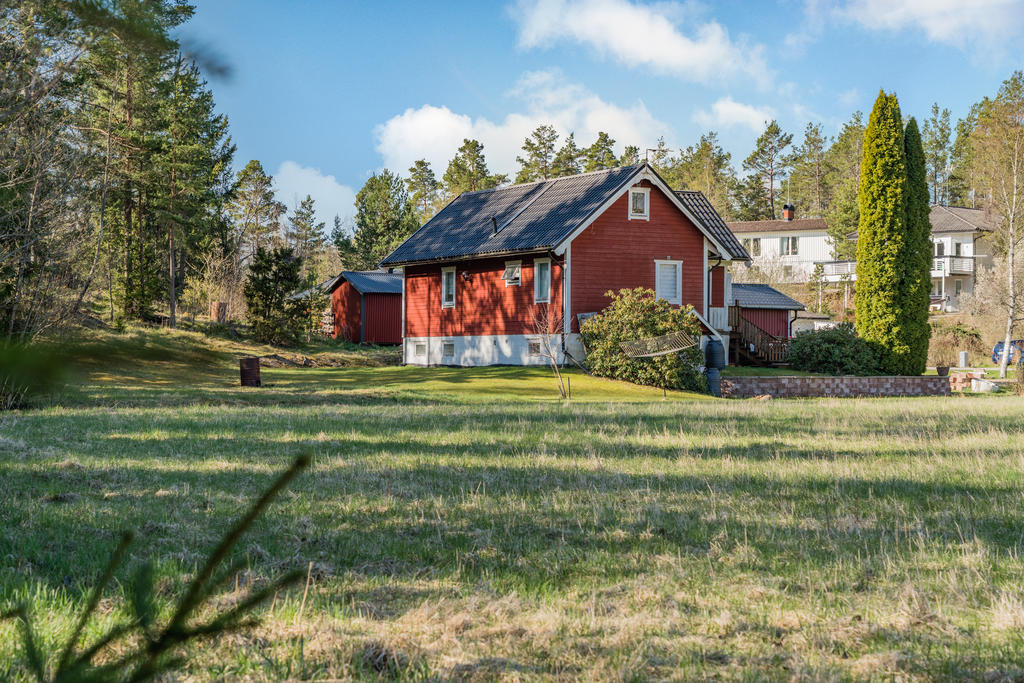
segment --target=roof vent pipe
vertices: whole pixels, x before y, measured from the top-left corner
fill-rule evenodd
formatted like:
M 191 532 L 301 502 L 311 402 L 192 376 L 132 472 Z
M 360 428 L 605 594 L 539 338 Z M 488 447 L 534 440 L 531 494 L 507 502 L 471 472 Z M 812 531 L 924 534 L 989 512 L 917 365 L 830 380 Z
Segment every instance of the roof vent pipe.
M 786 203 L 783 207 L 783 216 L 784 220 L 789 221 L 793 221 L 795 214 L 795 209 L 794 205 Z
M 491 224 L 492 228 L 491 235 L 493 236 L 497 234 L 498 230 L 497 221 L 496 222 L 496 217 L 492 215 L 491 218 Z

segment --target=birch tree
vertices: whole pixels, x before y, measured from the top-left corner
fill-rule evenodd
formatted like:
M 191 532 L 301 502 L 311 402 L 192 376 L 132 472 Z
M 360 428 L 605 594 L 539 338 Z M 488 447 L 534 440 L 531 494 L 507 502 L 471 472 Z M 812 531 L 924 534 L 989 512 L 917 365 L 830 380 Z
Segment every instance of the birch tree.
M 1000 377 L 1005 379 L 1009 357 L 1010 347 L 1016 325 L 1024 320 L 1022 289 L 1018 281 L 1024 243 L 1024 71 L 1017 71 L 1004 82 L 995 98 L 983 100 L 979 108 L 978 122 L 971 137 L 972 156 L 979 180 L 987 195 L 987 207 L 993 218 L 992 240 L 997 254 L 1004 263 L 999 270 L 1005 275 L 1003 296 L 999 298 L 1005 318 L 1005 342 L 1000 364 Z

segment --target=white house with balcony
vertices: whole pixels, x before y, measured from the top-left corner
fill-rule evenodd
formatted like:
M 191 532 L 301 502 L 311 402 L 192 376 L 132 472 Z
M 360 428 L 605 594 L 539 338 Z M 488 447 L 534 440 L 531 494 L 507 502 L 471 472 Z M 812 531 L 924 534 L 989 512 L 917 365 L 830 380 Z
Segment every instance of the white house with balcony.
M 811 218 L 795 219 L 795 208 L 787 203 L 783 209 L 783 218 L 779 220 L 749 221 L 731 222 L 728 226 L 745 247 L 751 258 L 751 267 L 760 271 L 757 279 L 773 282 L 806 282 L 810 279 L 816 264 L 833 260 L 832 241 L 828 234 L 825 220 L 821 218 Z M 736 272 L 737 278 L 743 278 L 744 274 L 739 268 Z
M 932 205 L 930 213 L 932 232 L 933 256 L 931 273 L 932 285 L 931 300 L 933 309 L 949 312 L 960 311 L 960 296 L 973 293 L 978 268 L 991 266 L 992 256 L 991 245 L 983 238 L 990 228 L 990 222 L 983 209 Z M 829 282 L 852 282 L 856 280 L 856 261 L 828 261 L 823 263 L 824 279 Z

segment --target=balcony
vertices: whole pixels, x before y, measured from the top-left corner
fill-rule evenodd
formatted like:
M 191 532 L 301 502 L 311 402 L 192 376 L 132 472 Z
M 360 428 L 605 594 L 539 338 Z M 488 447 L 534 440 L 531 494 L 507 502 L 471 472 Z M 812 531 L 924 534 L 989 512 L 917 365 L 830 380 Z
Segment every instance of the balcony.
M 828 282 L 838 282 L 843 280 L 856 281 L 856 261 L 849 260 L 847 261 L 834 261 L 822 263 L 824 280 Z
M 975 266 L 973 257 L 947 255 L 935 257 L 933 261 L 931 275 L 933 277 L 941 277 L 951 275 L 968 275 L 974 273 Z

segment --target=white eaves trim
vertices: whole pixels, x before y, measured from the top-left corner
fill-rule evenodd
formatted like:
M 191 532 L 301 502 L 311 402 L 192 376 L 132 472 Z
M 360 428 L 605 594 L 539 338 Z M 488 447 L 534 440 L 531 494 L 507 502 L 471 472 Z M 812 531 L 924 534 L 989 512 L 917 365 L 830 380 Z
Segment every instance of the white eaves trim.
M 722 257 L 722 261 L 732 261 L 730 254 L 723 246 L 703 225 L 649 166 L 645 165 L 603 203 L 582 223 L 552 249 L 555 254 L 560 256 L 565 253 L 566 246 L 602 215 L 612 204 L 629 191 L 632 186 L 645 179 L 649 181 L 663 193 L 697 228 L 711 243 Z

